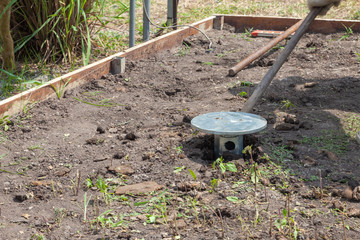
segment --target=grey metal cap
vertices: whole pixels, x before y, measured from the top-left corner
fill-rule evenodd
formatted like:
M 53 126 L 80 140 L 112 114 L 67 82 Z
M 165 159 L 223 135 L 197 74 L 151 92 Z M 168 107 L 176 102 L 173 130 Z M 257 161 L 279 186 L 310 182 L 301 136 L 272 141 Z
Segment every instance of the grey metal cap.
M 200 115 L 192 119 L 191 124 L 193 128 L 210 134 L 220 135 L 227 136 L 236 136 L 254 133 L 262 130 L 266 128 L 267 123 L 266 119 L 254 114 L 247 113 L 241 112 L 213 112 L 201 115 Z

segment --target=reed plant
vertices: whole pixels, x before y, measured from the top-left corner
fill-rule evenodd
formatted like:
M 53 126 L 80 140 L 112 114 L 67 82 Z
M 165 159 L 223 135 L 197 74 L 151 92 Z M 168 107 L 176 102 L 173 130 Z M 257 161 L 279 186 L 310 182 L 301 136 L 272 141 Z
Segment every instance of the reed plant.
M 95 15 L 93 10 L 98 1 L 94 0 L 55 0 L 51 1 L 45 0 L 13 0 L 11 22 L 13 36 L 15 43 L 15 47 L 14 51 L 18 58 L 27 57 L 31 59 L 37 59 L 40 54 L 43 62 L 51 61 L 56 62 L 62 61 L 66 64 L 73 64 L 76 60 L 78 56 L 82 55 L 83 64 L 87 65 L 90 59 L 91 41 L 90 37 L 92 28 L 91 15 Z

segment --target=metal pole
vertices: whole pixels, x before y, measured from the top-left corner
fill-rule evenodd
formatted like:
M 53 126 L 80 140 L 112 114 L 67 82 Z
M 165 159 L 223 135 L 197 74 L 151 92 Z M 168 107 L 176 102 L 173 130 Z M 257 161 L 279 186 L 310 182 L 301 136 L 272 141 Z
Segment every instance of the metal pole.
M 178 0 L 173 0 L 173 27 L 174 25 L 173 29 L 176 30 L 177 28 L 177 12 Z
M 241 110 L 243 112 L 251 112 L 254 106 L 260 98 L 270 84 L 273 79 L 296 45 L 300 39 L 305 33 L 310 25 L 323 8 L 316 7 L 312 8 L 310 12 L 304 20 L 301 25 L 298 29 L 295 34 L 290 40 L 283 51 L 282 51 L 271 68 L 266 74 L 262 80 L 254 91 L 251 96 L 246 102 L 244 106 Z
M 150 19 L 150 0 L 144 0 L 143 21 L 143 40 L 144 42 L 149 40 L 150 24 L 149 20 L 146 15 L 146 12 L 148 16 Z
M 135 0 L 130 0 L 130 6 L 129 19 L 129 47 L 131 47 L 135 46 Z
M 167 26 L 171 26 L 173 23 L 173 0 L 168 0 L 167 3 L 167 20 L 166 24 Z

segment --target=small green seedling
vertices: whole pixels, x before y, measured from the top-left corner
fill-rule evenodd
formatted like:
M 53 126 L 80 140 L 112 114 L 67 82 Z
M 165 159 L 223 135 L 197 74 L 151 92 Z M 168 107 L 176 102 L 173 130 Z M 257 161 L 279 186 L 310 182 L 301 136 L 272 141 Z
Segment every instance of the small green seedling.
M 281 103 L 283 104 L 281 108 L 285 108 L 286 110 L 290 110 L 288 109 L 292 108 L 296 106 L 289 100 L 283 100 Z
M 254 84 L 252 82 L 246 81 L 241 81 L 240 84 L 240 86 L 253 86 Z
M 259 179 L 260 173 L 260 172 L 258 168 L 257 168 L 258 166 L 256 162 L 255 162 L 251 168 L 250 171 L 252 184 L 253 182 L 254 184 L 258 183 L 260 178 Z
M 177 155 L 180 155 L 181 154 L 183 150 L 182 151 L 183 147 L 181 144 L 180 146 L 176 146 L 178 147 L 174 146 L 174 150 L 176 151 Z
M 285 209 L 283 209 L 282 214 L 283 214 L 283 218 L 282 219 L 278 219 L 275 221 L 275 225 L 280 232 L 284 232 L 284 228 L 286 228 L 290 230 L 291 231 L 290 233 L 291 239 L 292 239 L 296 240 L 298 236 L 299 230 L 295 225 L 295 222 L 292 216 L 291 218 L 288 214 L 291 214 Z M 293 230 L 292 228 L 293 225 Z
M 275 51 L 280 49 L 284 49 L 285 47 L 282 45 L 278 44 L 274 47 L 272 47 L 272 50 Z
M 342 24 L 344 27 L 346 31 L 346 33 L 340 37 L 339 41 L 340 41 L 344 40 L 348 38 L 352 35 L 353 35 L 353 32 L 352 27 L 355 25 L 350 25 L 352 26 L 348 27 L 343 24 Z
M 247 41 L 252 41 L 251 37 L 252 38 L 251 32 L 253 31 L 253 28 L 248 29 L 246 28 L 244 33 L 243 33 L 239 36 L 242 36 L 240 37 Z
M 215 191 L 215 189 L 218 185 L 221 180 L 219 179 L 214 178 L 214 179 L 211 180 L 211 190 L 208 192 L 213 193 L 211 192 Z
M 173 173 L 174 172 L 175 173 L 179 173 L 183 170 L 187 168 L 184 166 L 180 166 L 182 167 L 174 167 Z
M 64 82 L 62 79 L 59 84 L 59 88 L 56 88 L 54 84 L 49 85 L 54 89 L 54 92 L 55 90 L 57 96 L 59 100 L 62 98 L 64 91 L 69 82 L 70 82 L 71 78 L 69 78 L 64 84 Z
M 183 45 L 179 50 L 177 54 L 178 56 L 182 57 L 190 53 L 191 48 L 190 47 L 186 42 L 183 42 Z
M 235 196 L 230 196 L 226 197 L 227 200 L 231 202 L 236 203 L 239 201 L 239 198 Z
M 194 180 L 195 182 L 197 178 L 197 177 L 195 173 L 190 169 L 188 169 L 189 173 L 190 173 Z
M 1 118 L 0 119 L 0 126 L 3 126 L 3 130 L 6 131 L 8 131 L 9 127 L 10 124 L 12 123 L 10 119 L 9 120 L 9 115 L 7 115 Z
M 237 172 L 237 168 L 235 164 L 231 162 L 227 163 L 222 162 L 224 161 L 224 160 L 222 156 L 220 158 L 216 159 L 213 163 L 213 168 L 214 170 L 217 165 L 220 167 L 222 174 L 225 174 L 226 170 L 230 171 L 231 172 Z
M 245 97 L 247 96 L 247 92 L 243 91 L 239 93 L 239 96 L 244 98 Z
M 360 62 L 360 53 L 356 52 L 355 53 L 357 56 L 357 61 Z
M 121 225 L 124 221 L 122 218 L 117 219 L 119 218 L 116 216 L 111 216 L 110 212 L 114 210 L 110 209 L 99 215 L 96 219 L 92 220 L 91 224 L 92 223 L 96 223 L 98 222 L 101 224 L 102 228 L 115 228 Z
M 214 66 L 212 65 L 215 65 L 211 62 L 203 62 L 204 65 Z
M 88 177 L 85 181 L 86 187 L 89 188 L 93 187 L 94 185 L 91 179 L 89 178 Z
M 100 191 L 103 195 L 103 198 L 107 206 L 108 204 L 109 206 L 111 199 L 111 195 L 112 194 L 108 193 L 108 189 L 109 187 L 106 183 L 102 178 L 103 177 L 99 176 L 96 182 L 96 186 Z

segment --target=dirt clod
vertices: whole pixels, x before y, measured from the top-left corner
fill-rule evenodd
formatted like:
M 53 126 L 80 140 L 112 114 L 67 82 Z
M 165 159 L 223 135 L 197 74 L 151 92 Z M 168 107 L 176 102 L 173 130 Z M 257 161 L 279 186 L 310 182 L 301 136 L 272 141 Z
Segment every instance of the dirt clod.
M 136 172 L 135 171 L 130 165 L 126 164 L 123 164 L 119 166 L 111 166 L 107 167 L 108 171 L 111 172 L 119 174 L 119 173 L 123 175 L 131 175 Z
M 118 187 L 115 192 L 117 195 L 128 194 L 136 194 L 134 195 L 148 193 L 150 192 L 159 190 L 163 188 L 165 186 L 161 185 L 160 185 L 153 181 L 146 181 L 148 182 L 144 182 L 130 185 Z
M 105 133 L 105 128 L 101 126 L 98 126 L 96 130 L 97 132 L 101 134 Z
M 125 135 L 125 139 L 133 141 L 138 137 L 133 133 L 129 133 Z

